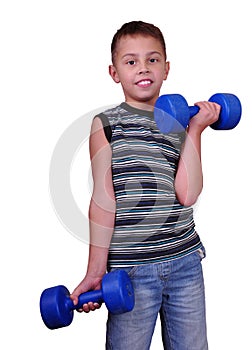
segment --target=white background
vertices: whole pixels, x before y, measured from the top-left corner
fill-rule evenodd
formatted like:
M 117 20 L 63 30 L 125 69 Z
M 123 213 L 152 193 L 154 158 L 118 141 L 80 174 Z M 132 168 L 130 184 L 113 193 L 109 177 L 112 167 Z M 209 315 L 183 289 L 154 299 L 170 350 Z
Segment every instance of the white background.
M 161 93 L 182 93 L 191 105 L 198 100 L 207 100 L 214 92 L 229 92 L 237 94 L 242 101 L 243 113 L 241 122 L 235 130 L 222 132 L 209 129 L 203 135 L 203 146 L 204 190 L 195 208 L 195 219 L 198 231 L 207 250 L 207 258 L 203 262 L 206 286 L 208 334 L 210 349 L 215 350 L 252 348 L 250 316 L 251 312 L 251 224 L 251 149 L 252 107 L 250 87 L 252 54 L 251 45 L 251 11 L 249 1 L 218 0 L 142 1 L 67 1 L 61 0 L 27 1 L 8 0 L 0 3 L 0 53 L 1 179 L 0 185 L 1 211 L 1 312 L 1 349 L 104 349 L 106 307 L 88 315 L 76 314 L 72 326 L 54 331 L 48 330 L 41 321 L 39 310 L 39 300 L 42 290 L 53 285 L 64 284 L 71 290 L 81 281 L 86 269 L 88 246 L 69 233 L 58 219 L 51 203 L 48 189 L 50 160 L 57 141 L 66 128 L 79 117 L 95 109 L 122 101 L 123 97 L 119 85 L 115 85 L 108 74 L 107 68 L 110 63 L 110 42 L 116 30 L 125 22 L 133 20 L 144 20 L 159 26 L 166 38 L 168 58 L 171 63 L 171 71 Z M 87 175 L 89 168 L 87 148 L 85 144 L 77 155 L 72 170 L 72 187 L 81 210 L 86 214 L 90 195 Z M 153 340 L 152 349 L 162 349 L 159 322 Z

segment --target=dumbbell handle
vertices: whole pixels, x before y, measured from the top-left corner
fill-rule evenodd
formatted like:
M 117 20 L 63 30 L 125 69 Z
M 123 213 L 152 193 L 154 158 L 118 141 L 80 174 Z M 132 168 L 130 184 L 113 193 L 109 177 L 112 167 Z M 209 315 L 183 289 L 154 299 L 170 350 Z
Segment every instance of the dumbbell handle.
M 85 304 L 89 302 L 98 303 L 100 304 L 101 303 L 104 301 L 103 297 L 102 290 L 93 290 L 95 291 L 91 291 L 80 294 L 78 298 L 78 304 L 76 305 L 74 305 L 72 299 L 68 298 L 67 299 L 67 303 L 70 310 L 73 310 L 82 308 L 83 304 Z
M 190 118 L 191 118 L 196 115 L 199 111 L 201 109 L 197 106 L 189 106 L 189 110 Z
M 193 117 L 199 112 L 200 108 L 197 106 L 189 106 L 189 109 L 190 119 Z M 220 112 L 221 114 L 221 111 Z

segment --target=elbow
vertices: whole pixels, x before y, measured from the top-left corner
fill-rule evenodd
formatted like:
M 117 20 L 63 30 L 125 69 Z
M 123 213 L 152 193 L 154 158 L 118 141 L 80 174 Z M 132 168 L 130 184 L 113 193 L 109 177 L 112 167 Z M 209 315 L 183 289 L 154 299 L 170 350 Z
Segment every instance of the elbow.
M 177 198 L 179 202 L 182 206 L 189 207 L 193 205 L 197 202 L 198 196 L 181 196 L 177 195 Z
M 201 187 L 196 190 L 198 191 L 189 192 L 191 191 L 176 191 L 176 197 L 180 204 L 186 207 L 189 207 L 193 205 L 197 202 L 199 196 L 202 190 L 202 187 Z

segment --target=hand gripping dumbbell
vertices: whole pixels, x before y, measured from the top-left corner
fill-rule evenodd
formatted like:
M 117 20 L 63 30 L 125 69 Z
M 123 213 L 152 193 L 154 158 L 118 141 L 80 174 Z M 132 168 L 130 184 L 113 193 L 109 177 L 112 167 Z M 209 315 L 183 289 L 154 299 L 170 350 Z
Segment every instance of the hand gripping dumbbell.
M 154 117 L 157 125 L 160 131 L 165 134 L 180 132 L 184 131 L 188 125 L 191 118 L 200 111 L 198 106 L 188 106 L 186 99 L 182 96 L 178 94 L 169 94 L 167 95 L 163 95 L 158 98 L 155 104 L 154 113 Z M 209 102 L 214 102 L 220 105 L 221 107 L 219 118 L 216 122 L 209 126 L 216 130 L 226 130 L 235 128 L 240 121 L 242 109 L 240 101 L 237 96 L 227 93 L 216 93 L 209 100 Z
M 115 271 L 105 274 L 102 280 L 102 289 L 87 292 L 79 295 L 78 304 L 74 305 L 69 295 L 70 294 L 67 288 L 62 285 L 45 289 L 42 293 L 40 299 L 40 312 L 45 325 L 50 329 L 56 329 L 70 325 L 73 319 L 73 311 L 82 307 L 83 304 L 90 302 L 102 303 L 104 301 L 109 311 L 113 314 L 118 314 L 128 312 L 132 310 L 134 306 L 134 290 L 130 279 L 127 273 L 123 270 L 115 270 Z

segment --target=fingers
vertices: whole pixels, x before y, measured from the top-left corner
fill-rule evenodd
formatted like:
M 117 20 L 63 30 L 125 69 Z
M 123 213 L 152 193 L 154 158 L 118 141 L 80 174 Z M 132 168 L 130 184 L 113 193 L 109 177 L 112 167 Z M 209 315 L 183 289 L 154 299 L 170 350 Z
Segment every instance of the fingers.
M 217 112 L 219 112 L 221 107 L 219 104 L 213 102 L 205 101 L 201 101 L 203 102 L 198 102 L 194 104 L 198 106 L 199 107 L 201 108 L 199 109 L 206 109 L 210 111 Z
M 199 102 L 195 103 L 200 109 L 201 112 L 208 115 L 212 116 L 213 120 L 213 122 L 218 120 L 219 115 L 221 108 L 222 107 L 218 104 L 213 102 L 206 101 L 202 101 L 204 102 Z
M 88 302 L 90 303 L 85 304 L 84 303 L 82 308 L 76 309 L 76 311 L 80 312 L 84 312 L 89 313 L 91 311 L 95 311 L 95 310 L 100 308 L 102 306 L 98 303 Z M 71 294 L 70 297 L 76 307 L 77 303 L 78 305 L 78 296 L 74 294 Z
M 83 305 L 83 307 L 79 309 L 77 309 L 78 312 L 82 312 L 89 313 L 91 311 L 95 311 L 95 310 L 100 308 L 101 306 L 100 304 L 96 303 L 89 302 L 89 303 Z
M 78 307 L 76 310 L 79 312 L 83 312 L 87 313 L 91 311 L 95 311 L 95 310 L 100 308 L 101 306 L 99 303 L 91 301 L 80 306 L 81 304 L 78 305 L 79 301 L 79 297 L 80 295 L 89 291 L 96 290 L 100 290 L 101 288 L 101 284 L 102 276 L 94 277 L 87 275 L 85 277 L 80 283 L 74 290 L 70 296 L 71 300 L 72 300 L 74 305 Z
M 73 294 L 71 294 L 70 297 L 74 304 L 75 305 L 79 304 L 78 303 L 78 296 L 77 296 Z
M 206 127 L 214 123 L 218 120 L 220 112 L 221 106 L 218 104 L 213 102 L 204 101 L 195 103 L 200 109 L 197 115 L 194 116 L 190 121 L 190 126 L 197 128 L 202 132 Z

